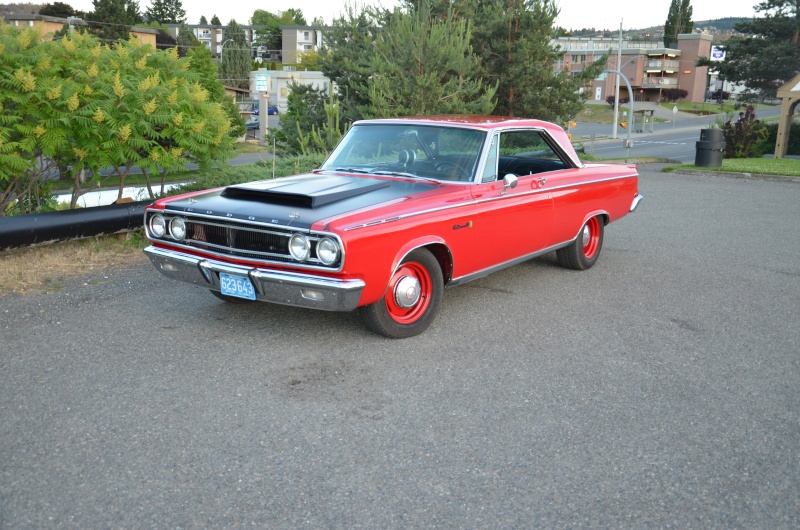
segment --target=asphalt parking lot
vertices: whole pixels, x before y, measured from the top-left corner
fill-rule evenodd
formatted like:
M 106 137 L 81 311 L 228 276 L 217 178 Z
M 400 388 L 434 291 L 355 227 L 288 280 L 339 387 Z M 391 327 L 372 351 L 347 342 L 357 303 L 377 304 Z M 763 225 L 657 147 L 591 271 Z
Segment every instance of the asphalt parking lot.
M 88 272 L 52 294 L 0 297 L 0 528 L 561 528 L 800 528 L 800 193 L 800 183 L 659 173 L 660 166 L 641 166 L 640 192 L 646 197 L 635 213 L 607 227 L 601 259 L 585 273 L 561 269 L 550 255 L 445 292 L 442 311 L 433 326 L 421 336 L 398 341 L 369 334 L 356 314 L 323 313 L 270 305 L 226 305 L 199 288 L 167 280 L 145 262 L 118 270 Z

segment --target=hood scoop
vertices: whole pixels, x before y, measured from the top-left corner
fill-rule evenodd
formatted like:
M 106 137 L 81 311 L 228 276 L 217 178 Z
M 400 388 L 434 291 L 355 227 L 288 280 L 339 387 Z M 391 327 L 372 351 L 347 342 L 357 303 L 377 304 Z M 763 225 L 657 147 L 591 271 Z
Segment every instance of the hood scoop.
M 338 201 L 361 195 L 390 186 L 389 182 L 375 179 L 337 176 L 329 176 L 308 174 L 271 180 L 260 181 L 226 187 L 221 194 L 223 197 L 306 208 L 316 208 Z

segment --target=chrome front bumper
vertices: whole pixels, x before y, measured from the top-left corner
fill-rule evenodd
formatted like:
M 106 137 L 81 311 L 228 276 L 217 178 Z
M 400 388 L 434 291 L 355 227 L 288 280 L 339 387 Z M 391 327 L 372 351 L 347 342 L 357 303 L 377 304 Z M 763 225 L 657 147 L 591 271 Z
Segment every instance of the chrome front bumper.
M 143 250 L 157 269 L 167 277 L 203 286 L 216 291 L 220 291 L 219 272 L 249 277 L 255 289 L 257 300 L 274 303 L 330 311 L 351 311 L 357 307 L 365 283 L 361 280 L 341 280 L 308 274 L 279 271 L 233 265 L 176 251 L 150 246 Z

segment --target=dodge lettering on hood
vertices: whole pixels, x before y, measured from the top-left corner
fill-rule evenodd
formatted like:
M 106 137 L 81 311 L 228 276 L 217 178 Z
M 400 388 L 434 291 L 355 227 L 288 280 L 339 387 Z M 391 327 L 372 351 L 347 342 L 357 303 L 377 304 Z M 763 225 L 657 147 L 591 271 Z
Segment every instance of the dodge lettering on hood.
M 369 329 L 394 339 L 418 335 L 430 326 L 439 309 L 445 289 L 553 251 L 562 267 L 582 270 L 591 268 L 599 257 L 606 225 L 635 210 L 641 199 L 635 165 L 582 164 L 563 129 L 545 121 L 481 116 L 440 116 L 357 121 L 320 168 L 308 174 L 266 180 L 156 200 L 145 212 L 145 228 L 151 244 L 144 250 L 158 270 L 169 277 L 202 286 L 226 302 L 262 301 L 332 311 L 360 310 Z

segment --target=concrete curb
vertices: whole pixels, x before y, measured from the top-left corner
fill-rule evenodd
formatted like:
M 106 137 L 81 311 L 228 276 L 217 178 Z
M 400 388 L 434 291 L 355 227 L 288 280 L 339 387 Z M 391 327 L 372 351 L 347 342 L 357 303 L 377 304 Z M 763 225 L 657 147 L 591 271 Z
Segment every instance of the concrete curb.
M 670 173 L 694 176 L 716 176 L 730 178 L 735 178 L 753 180 L 761 180 L 785 182 L 791 182 L 800 184 L 800 177 L 764 174 L 760 174 L 744 172 L 735 172 L 706 170 L 680 169 L 675 169 L 665 173 Z

